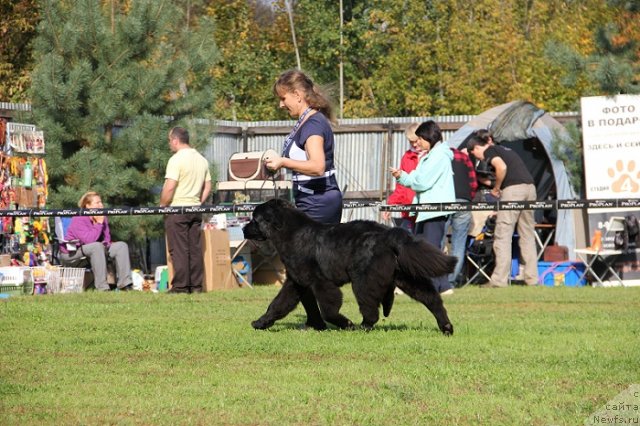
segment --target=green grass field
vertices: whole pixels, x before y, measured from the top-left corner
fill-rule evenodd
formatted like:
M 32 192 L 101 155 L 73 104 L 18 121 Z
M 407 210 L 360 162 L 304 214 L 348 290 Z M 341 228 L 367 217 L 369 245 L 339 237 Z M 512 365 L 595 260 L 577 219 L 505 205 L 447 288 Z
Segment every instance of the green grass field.
M 444 301 L 456 330 L 453 337 L 442 337 L 430 312 L 404 295 L 398 296 L 390 317 L 381 321 L 373 331 L 303 331 L 298 328 L 305 319 L 301 307 L 267 331 L 254 331 L 249 323 L 263 313 L 278 288 L 259 287 L 189 296 L 146 293 L 89 293 L 66 295 L 13 297 L 0 303 L 0 425 L 58 424 L 225 425 L 432 425 L 448 424 L 525 425 L 578 425 L 630 385 L 640 383 L 640 288 L 528 288 L 517 286 L 506 289 L 464 288 Z M 346 286 L 343 312 L 355 321 L 361 321 L 351 290 Z

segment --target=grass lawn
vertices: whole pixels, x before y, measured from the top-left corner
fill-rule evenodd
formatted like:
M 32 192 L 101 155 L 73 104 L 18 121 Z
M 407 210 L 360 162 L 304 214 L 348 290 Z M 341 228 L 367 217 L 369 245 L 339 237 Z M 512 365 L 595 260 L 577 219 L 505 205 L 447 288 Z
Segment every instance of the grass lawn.
M 298 329 L 304 318 L 301 307 L 267 331 L 253 331 L 249 322 L 262 314 L 278 288 L 258 286 L 254 288 L 195 295 L 178 295 L 143 293 L 93 293 L 45 296 L 20 296 L 0 301 L 0 425 L 56 424 L 229 425 L 439 425 L 443 424 L 530 425 L 578 425 L 629 386 L 640 383 L 640 288 L 528 288 L 517 286 L 506 289 L 463 288 L 444 300 L 456 332 L 450 339 L 441 335 L 430 312 L 404 295 L 398 296 L 390 317 L 381 321 L 373 331 L 303 331 Z M 357 323 L 361 320 L 350 287 L 345 287 L 344 313 Z

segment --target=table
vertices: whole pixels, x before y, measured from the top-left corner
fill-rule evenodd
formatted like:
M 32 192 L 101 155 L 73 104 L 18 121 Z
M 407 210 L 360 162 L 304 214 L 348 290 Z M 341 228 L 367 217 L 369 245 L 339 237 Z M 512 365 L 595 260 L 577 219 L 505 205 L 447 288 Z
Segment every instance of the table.
M 274 181 L 268 180 L 252 180 L 250 181 L 221 181 L 217 183 L 217 190 L 273 190 L 274 188 L 278 189 L 289 190 L 292 188 L 292 181 L 282 181 L 276 180 L 274 185 Z
M 249 181 L 221 181 L 217 183 L 216 188 L 217 191 L 236 191 L 245 193 L 245 195 L 252 193 L 252 199 L 256 196 L 259 198 L 250 200 L 253 202 L 259 202 L 264 201 L 270 197 L 280 198 L 284 198 L 292 201 L 293 185 L 291 181 L 253 180 Z M 267 194 L 263 193 L 267 190 Z M 268 196 L 266 199 L 264 195 Z
M 584 272 L 581 276 L 579 280 L 581 280 L 585 277 L 587 273 L 591 274 L 601 286 L 605 286 L 603 279 L 607 271 L 611 272 L 612 276 L 617 281 L 607 280 L 610 282 L 614 282 L 624 287 L 624 282 L 612 266 L 617 257 L 626 253 L 621 250 L 602 249 L 598 250 L 587 248 L 584 249 L 575 249 L 575 252 L 579 259 L 584 263 L 586 267 Z M 606 267 L 606 268 L 599 276 L 593 268 L 593 266 L 596 261 L 602 262 Z

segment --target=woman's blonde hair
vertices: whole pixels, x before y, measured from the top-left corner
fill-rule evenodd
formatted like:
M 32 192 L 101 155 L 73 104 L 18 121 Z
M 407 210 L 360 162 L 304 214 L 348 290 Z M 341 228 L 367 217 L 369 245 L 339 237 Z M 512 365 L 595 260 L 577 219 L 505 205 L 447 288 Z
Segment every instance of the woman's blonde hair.
M 294 92 L 296 89 L 303 94 L 305 100 L 311 108 L 316 109 L 321 112 L 334 124 L 336 120 L 335 115 L 330 101 L 328 97 L 319 86 L 312 81 L 306 74 L 299 70 L 294 69 L 283 72 L 278 78 L 274 84 L 273 91 L 276 96 L 279 96 L 278 89 L 282 89 L 288 93 Z
M 419 123 L 410 123 L 405 130 L 405 135 L 407 139 L 411 141 L 415 141 L 418 137 L 415 132 L 419 125 Z
M 82 195 L 82 196 L 78 202 L 78 206 L 81 208 L 85 208 L 88 204 L 90 204 L 95 197 L 100 197 L 100 196 L 97 192 L 93 191 L 89 191 Z

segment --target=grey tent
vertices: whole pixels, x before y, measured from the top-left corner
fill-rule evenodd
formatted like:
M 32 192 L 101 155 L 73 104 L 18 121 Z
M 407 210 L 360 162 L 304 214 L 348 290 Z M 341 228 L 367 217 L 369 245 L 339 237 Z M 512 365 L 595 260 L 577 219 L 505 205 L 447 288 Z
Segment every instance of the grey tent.
M 538 200 L 553 199 L 577 199 L 576 194 L 570 183 L 564 164 L 552 155 L 552 143 L 557 138 L 569 140 L 568 132 L 562 125 L 547 113 L 529 102 L 521 101 L 514 101 L 490 109 L 473 118 L 451 136 L 447 143 L 454 148 L 465 148 L 467 140 L 473 131 L 480 129 L 490 129 L 496 142 L 514 149 L 523 159 L 536 182 Z M 576 244 L 576 223 L 582 224 L 581 215 L 571 210 L 563 209 L 557 211 L 555 239 L 557 243 L 568 247 L 570 258 L 575 258 L 574 251 Z M 585 238 L 580 231 L 580 238 Z

